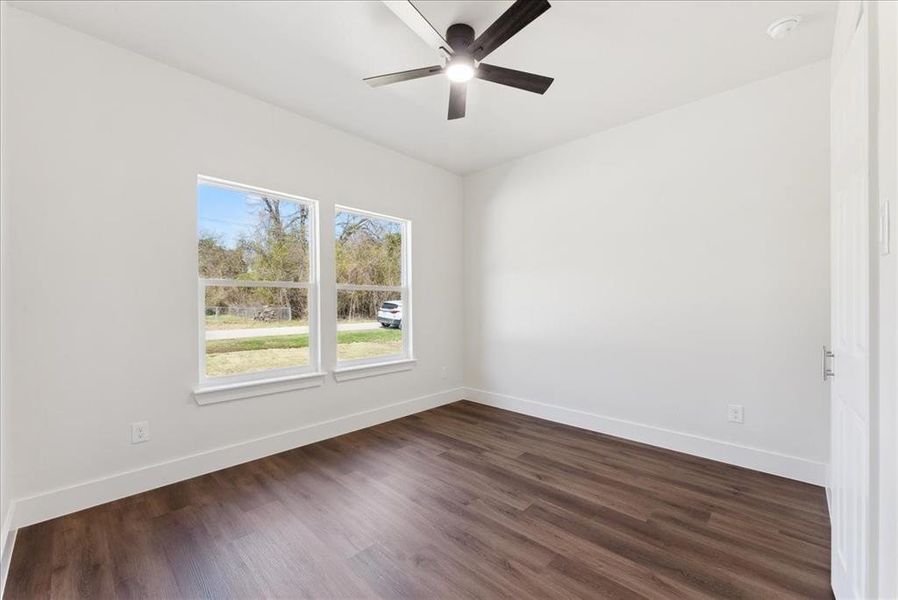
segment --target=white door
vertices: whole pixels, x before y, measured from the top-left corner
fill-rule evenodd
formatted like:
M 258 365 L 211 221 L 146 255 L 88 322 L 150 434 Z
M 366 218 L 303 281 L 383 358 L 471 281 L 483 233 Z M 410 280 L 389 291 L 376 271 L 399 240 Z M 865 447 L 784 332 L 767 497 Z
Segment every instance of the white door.
M 835 373 L 831 388 L 831 471 L 830 490 L 832 531 L 832 585 L 837 599 L 869 597 L 870 496 L 869 492 L 870 458 L 870 371 L 869 367 L 870 279 L 869 111 L 868 68 L 868 25 L 863 3 L 841 3 L 834 47 L 831 99 L 832 127 L 831 220 L 832 282 L 831 329 Z

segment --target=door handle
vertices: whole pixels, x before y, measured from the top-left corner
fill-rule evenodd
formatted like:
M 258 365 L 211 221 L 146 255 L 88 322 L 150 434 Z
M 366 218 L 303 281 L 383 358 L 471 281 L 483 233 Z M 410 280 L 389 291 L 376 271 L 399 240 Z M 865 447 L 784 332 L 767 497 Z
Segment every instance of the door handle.
M 835 376 L 834 367 L 834 361 L 835 355 L 825 344 L 822 349 L 822 362 L 823 380 L 824 382 Z M 832 360 L 832 367 L 828 366 L 828 361 Z

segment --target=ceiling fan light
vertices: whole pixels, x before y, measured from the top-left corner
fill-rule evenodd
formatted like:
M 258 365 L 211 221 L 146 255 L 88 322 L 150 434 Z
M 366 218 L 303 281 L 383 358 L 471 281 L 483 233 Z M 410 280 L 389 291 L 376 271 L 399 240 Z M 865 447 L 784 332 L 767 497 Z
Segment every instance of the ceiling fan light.
M 454 82 L 467 82 L 473 78 L 475 69 L 473 60 L 466 57 L 455 57 L 449 64 L 446 69 L 446 74 L 449 79 Z

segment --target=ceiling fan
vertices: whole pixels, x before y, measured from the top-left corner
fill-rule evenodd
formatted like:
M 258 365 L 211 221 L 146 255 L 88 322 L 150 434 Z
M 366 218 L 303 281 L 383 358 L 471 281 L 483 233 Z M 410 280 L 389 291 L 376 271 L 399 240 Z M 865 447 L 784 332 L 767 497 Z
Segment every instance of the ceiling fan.
M 474 78 L 492 82 L 543 95 L 553 82 L 553 78 L 488 64 L 481 61 L 551 7 L 547 0 L 518 0 L 491 25 L 476 38 L 474 29 L 467 24 L 459 23 L 449 26 L 444 39 L 409 0 L 383 0 L 386 5 L 408 26 L 429 45 L 444 55 L 444 64 L 365 78 L 365 82 L 374 87 L 416 79 L 444 73 L 450 81 L 448 120 L 465 117 L 467 82 Z

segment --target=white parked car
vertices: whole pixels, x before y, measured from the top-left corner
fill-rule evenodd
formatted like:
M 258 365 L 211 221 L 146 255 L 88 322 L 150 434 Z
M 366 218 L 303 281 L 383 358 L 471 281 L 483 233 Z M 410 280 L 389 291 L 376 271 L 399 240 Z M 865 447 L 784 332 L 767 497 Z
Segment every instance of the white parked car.
M 377 319 L 381 326 L 386 328 L 390 327 L 401 328 L 402 314 L 402 300 L 392 300 L 384 302 L 378 311 Z

